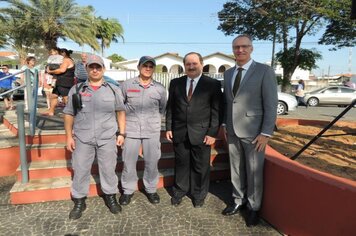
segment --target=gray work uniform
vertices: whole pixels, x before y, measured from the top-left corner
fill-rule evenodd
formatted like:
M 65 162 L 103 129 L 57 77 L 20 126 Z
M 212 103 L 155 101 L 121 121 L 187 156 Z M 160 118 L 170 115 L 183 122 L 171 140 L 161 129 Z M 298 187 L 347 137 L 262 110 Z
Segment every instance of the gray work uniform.
M 123 97 L 120 88 L 114 85 L 108 85 L 105 81 L 95 92 L 86 80 L 80 91 L 83 106 L 81 110 L 74 116 L 74 111 L 72 101 L 72 94 L 76 92 L 75 86 L 71 88 L 68 96 L 69 100 L 63 112 L 74 117 L 73 130 L 75 142 L 75 149 L 72 154 L 72 167 L 74 172 L 71 193 L 73 198 L 81 198 L 87 196 L 89 188 L 91 169 L 94 158 L 97 157 L 99 169 L 100 182 L 102 191 L 106 194 L 114 194 L 118 193 L 118 178 L 115 171 L 117 162 L 117 156 L 116 133 L 118 130 L 118 124 L 116 116 L 116 111 L 121 111 L 125 109 L 123 102 Z
M 165 110 L 167 99 L 167 93 L 165 87 L 160 83 L 153 80 L 146 86 L 141 85 L 138 77 L 127 80 L 122 84 L 121 89 L 124 97 L 126 112 L 126 137 L 122 155 L 124 166 L 121 178 L 121 184 L 125 194 L 132 194 L 137 188 L 137 178 L 136 163 L 138 159 L 139 148 L 142 143 L 143 149 L 143 154 L 145 162 L 145 166 L 143 178 L 143 182 L 147 193 L 156 193 L 159 176 L 158 169 L 158 162 L 161 156 L 160 143 L 161 122 L 162 116 Z

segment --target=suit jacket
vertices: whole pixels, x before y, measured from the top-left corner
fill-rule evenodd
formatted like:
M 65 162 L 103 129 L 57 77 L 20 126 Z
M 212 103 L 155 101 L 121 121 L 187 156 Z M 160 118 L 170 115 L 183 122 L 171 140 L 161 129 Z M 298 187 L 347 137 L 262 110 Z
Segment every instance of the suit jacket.
M 178 143 L 184 141 L 188 135 L 191 144 L 196 145 L 203 144 L 203 142 L 205 135 L 216 137 L 222 120 L 223 108 L 222 110 L 223 100 L 220 82 L 204 75 L 202 75 L 194 91 L 190 101 L 187 100 L 186 82 L 187 76 L 180 77 L 172 80 L 169 89 L 169 96 L 167 104 L 166 119 L 166 130 L 173 132 L 173 142 Z
M 259 63 L 253 61 L 246 73 L 242 81 L 235 97 L 232 92 L 232 77 L 236 66 L 229 69 L 224 73 L 224 101 L 225 105 L 224 120 L 227 130 L 229 134 L 234 134 L 239 137 L 255 137 L 261 133 L 272 135 L 274 128 L 277 115 L 277 106 L 278 102 L 276 77 L 272 68 L 266 65 Z

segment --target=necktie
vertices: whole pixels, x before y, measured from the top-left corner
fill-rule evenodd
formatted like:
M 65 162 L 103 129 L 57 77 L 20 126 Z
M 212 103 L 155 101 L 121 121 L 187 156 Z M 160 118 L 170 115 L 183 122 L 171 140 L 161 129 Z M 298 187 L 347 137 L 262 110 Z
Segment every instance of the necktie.
M 188 97 L 187 95 L 188 101 L 190 101 L 192 96 L 193 90 L 193 86 L 194 80 L 192 79 L 191 78 L 190 85 L 188 92 Z
M 243 68 L 239 67 L 238 69 L 238 73 L 237 73 L 233 87 L 233 91 L 232 89 L 234 96 L 235 96 L 239 88 L 240 83 L 241 81 Z

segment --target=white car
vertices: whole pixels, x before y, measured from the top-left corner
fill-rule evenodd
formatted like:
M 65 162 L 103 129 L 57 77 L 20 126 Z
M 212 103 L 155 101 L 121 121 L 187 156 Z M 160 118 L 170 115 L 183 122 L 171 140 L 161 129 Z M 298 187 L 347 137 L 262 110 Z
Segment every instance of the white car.
M 290 111 L 292 111 L 296 109 L 298 105 L 297 101 L 295 97 L 295 96 L 286 93 L 280 92 L 278 92 L 278 100 L 277 111 L 277 115 L 283 115 Z
M 304 98 L 307 102 L 309 106 L 328 105 L 333 105 L 346 106 L 350 104 L 354 101 L 356 100 L 356 89 L 351 88 L 343 86 L 329 86 L 327 87 L 321 88 L 311 92 L 305 94 L 305 98 Z

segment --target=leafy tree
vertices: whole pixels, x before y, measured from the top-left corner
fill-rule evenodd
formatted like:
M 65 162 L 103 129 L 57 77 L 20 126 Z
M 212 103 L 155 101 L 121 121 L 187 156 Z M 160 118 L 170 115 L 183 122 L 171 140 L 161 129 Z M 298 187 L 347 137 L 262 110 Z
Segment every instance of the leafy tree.
M 312 50 L 299 48 L 299 56 L 297 57 L 298 61 L 294 62 L 296 51 L 297 50 L 293 47 L 292 47 L 285 51 L 281 51 L 276 54 L 276 58 L 281 64 L 284 70 L 288 72 L 294 72 L 297 67 L 298 67 L 304 70 L 310 70 L 314 68 L 317 68 L 316 63 L 317 60 L 322 58 L 321 54 L 314 49 Z M 282 80 L 281 83 L 283 87 L 287 87 L 288 86 L 290 81 L 284 80 Z M 285 76 L 293 77 L 292 76 L 292 74 L 288 75 Z
M 327 20 L 328 24 L 324 33 L 319 41 L 320 44 L 333 45 L 335 46 L 331 50 L 336 50 L 345 47 L 352 47 L 356 45 L 356 22 L 354 19 L 353 22 L 350 18 L 351 0 L 349 5 L 344 6 L 344 1 L 336 1 L 333 6 L 334 10 L 330 16 Z
M 36 34 L 35 29 L 30 25 L 30 21 L 28 17 L 24 11 L 20 11 L 17 9 L 9 8 L 11 9 L 1 9 L 0 13 L 5 13 L 0 16 L 1 25 L 0 29 L 2 33 L 1 39 L 2 37 L 4 41 L 3 44 L 5 46 L 9 46 L 16 51 L 19 57 L 19 63 L 24 64 L 26 57 L 33 47 L 39 43 L 39 39 Z
M 320 58 L 318 53 L 309 49 L 309 54 L 300 47 L 304 36 L 309 35 L 313 35 L 320 30 L 327 24 L 325 32 L 320 42 L 328 44 L 332 42 L 338 47 L 350 46 L 355 45 L 355 22 L 350 21 L 349 18 L 351 7 L 351 1 L 347 0 L 292 0 L 287 2 L 283 0 L 232 0 L 224 4 L 222 9 L 218 15 L 220 22 L 218 29 L 223 31 L 226 35 L 241 34 L 245 33 L 251 35 L 254 39 L 265 40 L 272 40 L 283 43 L 283 47 L 282 51 L 278 53 L 278 60 L 283 64 L 293 63 L 291 65 L 283 68 L 283 84 L 287 85 L 296 68 L 305 60 L 313 62 L 315 67 L 315 61 Z M 327 28 L 337 24 L 342 23 L 344 31 L 350 30 L 350 37 L 345 37 L 339 33 L 337 29 Z M 313 57 L 309 59 L 302 58 L 300 57 Z M 289 62 L 283 62 L 288 58 Z M 281 88 L 285 91 L 285 86 Z
M 114 18 L 110 18 L 104 19 L 100 17 L 99 17 L 95 19 L 96 25 L 96 38 L 100 40 L 101 41 L 100 45 L 101 51 L 102 56 L 104 56 L 104 49 L 110 46 L 111 42 L 118 42 L 118 38 L 120 38 L 124 41 L 123 32 L 124 32 L 122 27 L 120 23 L 115 19 Z
M 113 63 L 120 62 L 120 61 L 124 61 L 127 60 L 123 57 L 115 53 L 107 57 L 111 60 L 112 60 Z
M 87 44 L 96 50 L 100 48 L 95 37 L 95 28 L 93 28 L 94 16 L 92 6 L 87 6 L 83 7 L 79 6 L 72 0 L 30 0 L 26 1 L 16 0 L 1 0 L 10 4 L 9 7 L 1 9 L 1 13 L 21 22 L 27 21 L 28 26 L 33 29 L 36 36 L 45 46 L 48 50 L 56 46 L 59 38 L 65 40 L 70 39 L 81 45 Z M 13 30 L 17 30 L 15 27 Z

